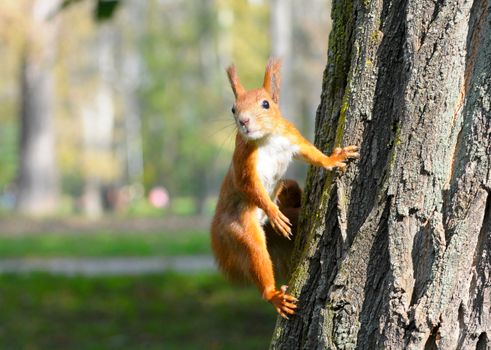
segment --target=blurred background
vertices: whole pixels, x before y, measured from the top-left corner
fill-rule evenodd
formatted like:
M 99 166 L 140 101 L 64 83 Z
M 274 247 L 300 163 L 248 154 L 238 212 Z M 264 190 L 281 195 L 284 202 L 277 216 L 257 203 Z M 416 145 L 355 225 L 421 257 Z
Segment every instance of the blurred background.
M 330 28 L 330 0 L 268 0 L 6 0 L 0 2 L 0 264 L 0 344 L 9 349 L 234 348 L 266 348 L 275 322 L 274 310 L 260 299 L 256 289 L 230 285 L 216 273 L 209 249 L 208 228 L 222 178 L 228 168 L 234 144 L 235 128 L 230 110 L 234 99 L 223 69 L 233 62 L 246 88 L 260 87 L 267 58 L 275 55 L 283 60 L 281 106 L 284 116 L 293 122 L 308 139 L 313 139 L 314 120 L 320 94 Z M 287 175 L 303 182 L 306 167 L 295 164 Z

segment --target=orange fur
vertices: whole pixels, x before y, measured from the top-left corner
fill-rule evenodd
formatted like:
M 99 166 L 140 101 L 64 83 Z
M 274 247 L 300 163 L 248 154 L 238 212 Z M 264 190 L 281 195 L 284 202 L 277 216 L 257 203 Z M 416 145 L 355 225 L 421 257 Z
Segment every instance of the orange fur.
M 329 169 L 336 167 L 345 170 L 347 159 L 357 157 L 357 147 L 337 148 L 331 156 L 326 156 L 302 136 L 294 126 L 282 117 L 277 103 L 279 99 L 280 66 L 279 61 L 271 59 L 267 65 L 262 88 L 246 91 L 241 84 L 234 66 L 228 67 L 227 72 L 236 100 L 234 106 L 234 116 L 238 129 L 232 163 L 222 185 L 211 229 L 212 248 L 220 269 L 232 279 L 245 279 L 254 282 L 264 298 L 272 303 L 278 313 L 284 317 L 293 314 L 296 307 L 296 298 L 286 293 L 286 286 L 276 289 L 272 260 L 268 251 L 264 227 L 264 214 L 269 220 L 269 226 L 289 240 L 292 234 L 290 220 L 280 209 L 276 202 L 281 192 L 281 177 L 292 157 L 300 158 L 309 163 Z M 298 216 L 298 209 L 283 208 L 284 213 L 291 212 L 291 218 Z

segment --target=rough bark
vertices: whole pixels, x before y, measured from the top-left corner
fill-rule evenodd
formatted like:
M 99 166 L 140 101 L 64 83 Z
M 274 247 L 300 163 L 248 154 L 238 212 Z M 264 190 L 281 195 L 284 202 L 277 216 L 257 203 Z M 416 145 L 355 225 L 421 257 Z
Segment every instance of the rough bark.
M 491 16 L 489 0 L 464 1 L 384 0 L 353 2 L 349 0 L 334 0 L 332 12 L 333 22 L 321 99 L 316 121 L 316 144 L 328 154 L 336 144 L 361 146 L 361 159 L 349 165 L 347 173 L 342 175 L 312 168 L 308 177 L 299 237 L 294 258 L 297 267 L 290 282 L 290 291 L 299 297 L 299 312 L 289 320 L 278 320 L 271 345 L 272 349 L 470 349 L 490 349 L 491 342 Z

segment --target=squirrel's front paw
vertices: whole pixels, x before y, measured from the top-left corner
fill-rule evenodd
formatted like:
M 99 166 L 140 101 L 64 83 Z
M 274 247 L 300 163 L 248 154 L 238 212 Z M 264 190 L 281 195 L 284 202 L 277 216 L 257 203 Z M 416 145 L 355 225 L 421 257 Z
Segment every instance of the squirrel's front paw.
M 297 303 L 298 299 L 288 294 L 286 294 L 287 286 L 282 286 L 279 290 L 275 290 L 270 293 L 266 298 L 273 306 L 278 313 L 284 318 L 288 319 L 288 315 L 294 314 L 297 307 L 296 303 Z
M 291 239 L 292 232 L 291 229 L 291 224 L 288 218 L 276 207 L 274 211 L 268 215 L 271 225 L 275 231 L 281 234 L 288 239 Z
M 359 158 L 358 147 L 356 146 L 349 146 L 342 148 L 337 147 L 329 158 L 330 164 L 326 168 L 330 170 L 335 167 L 339 168 L 343 173 L 346 169 L 346 162 L 348 159 Z

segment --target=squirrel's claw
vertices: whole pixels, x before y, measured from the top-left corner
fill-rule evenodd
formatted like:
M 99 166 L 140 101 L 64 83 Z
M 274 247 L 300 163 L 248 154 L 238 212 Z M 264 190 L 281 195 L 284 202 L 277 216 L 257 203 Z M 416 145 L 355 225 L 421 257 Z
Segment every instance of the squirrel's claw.
M 330 161 L 333 162 L 330 166 L 326 167 L 327 170 L 331 170 L 334 168 L 338 168 L 341 172 L 345 172 L 347 167 L 346 162 L 350 159 L 354 159 L 360 157 L 357 146 L 349 146 L 342 148 L 336 147 L 330 157 Z
M 292 234 L 291 227 L 292 225 L 288 218 L 287 218 L 278 208 L 277 211 L 269 216 L 269 217 L 271 224 L 275 231 L 276 231 L 288 239 L 291 239 Z
M 355 146 L 351 145 L 353 146 L 348 146 L 343 148 L 340 152 L 339 155 L 345 159 L 345 160 L 350 159 L 359 158 L 360 156 L 358 152 L 359 148 L 358 146 Z
M 279 290 L 275 290 L 269 300 L 272 304 L 279 315 L 286 319 L 289 319 L 288 315 L 293 315 L 298 306 L 296 304 L 299 300 L 288 294 L 286 294 L 287 286 L 282 286 Z

